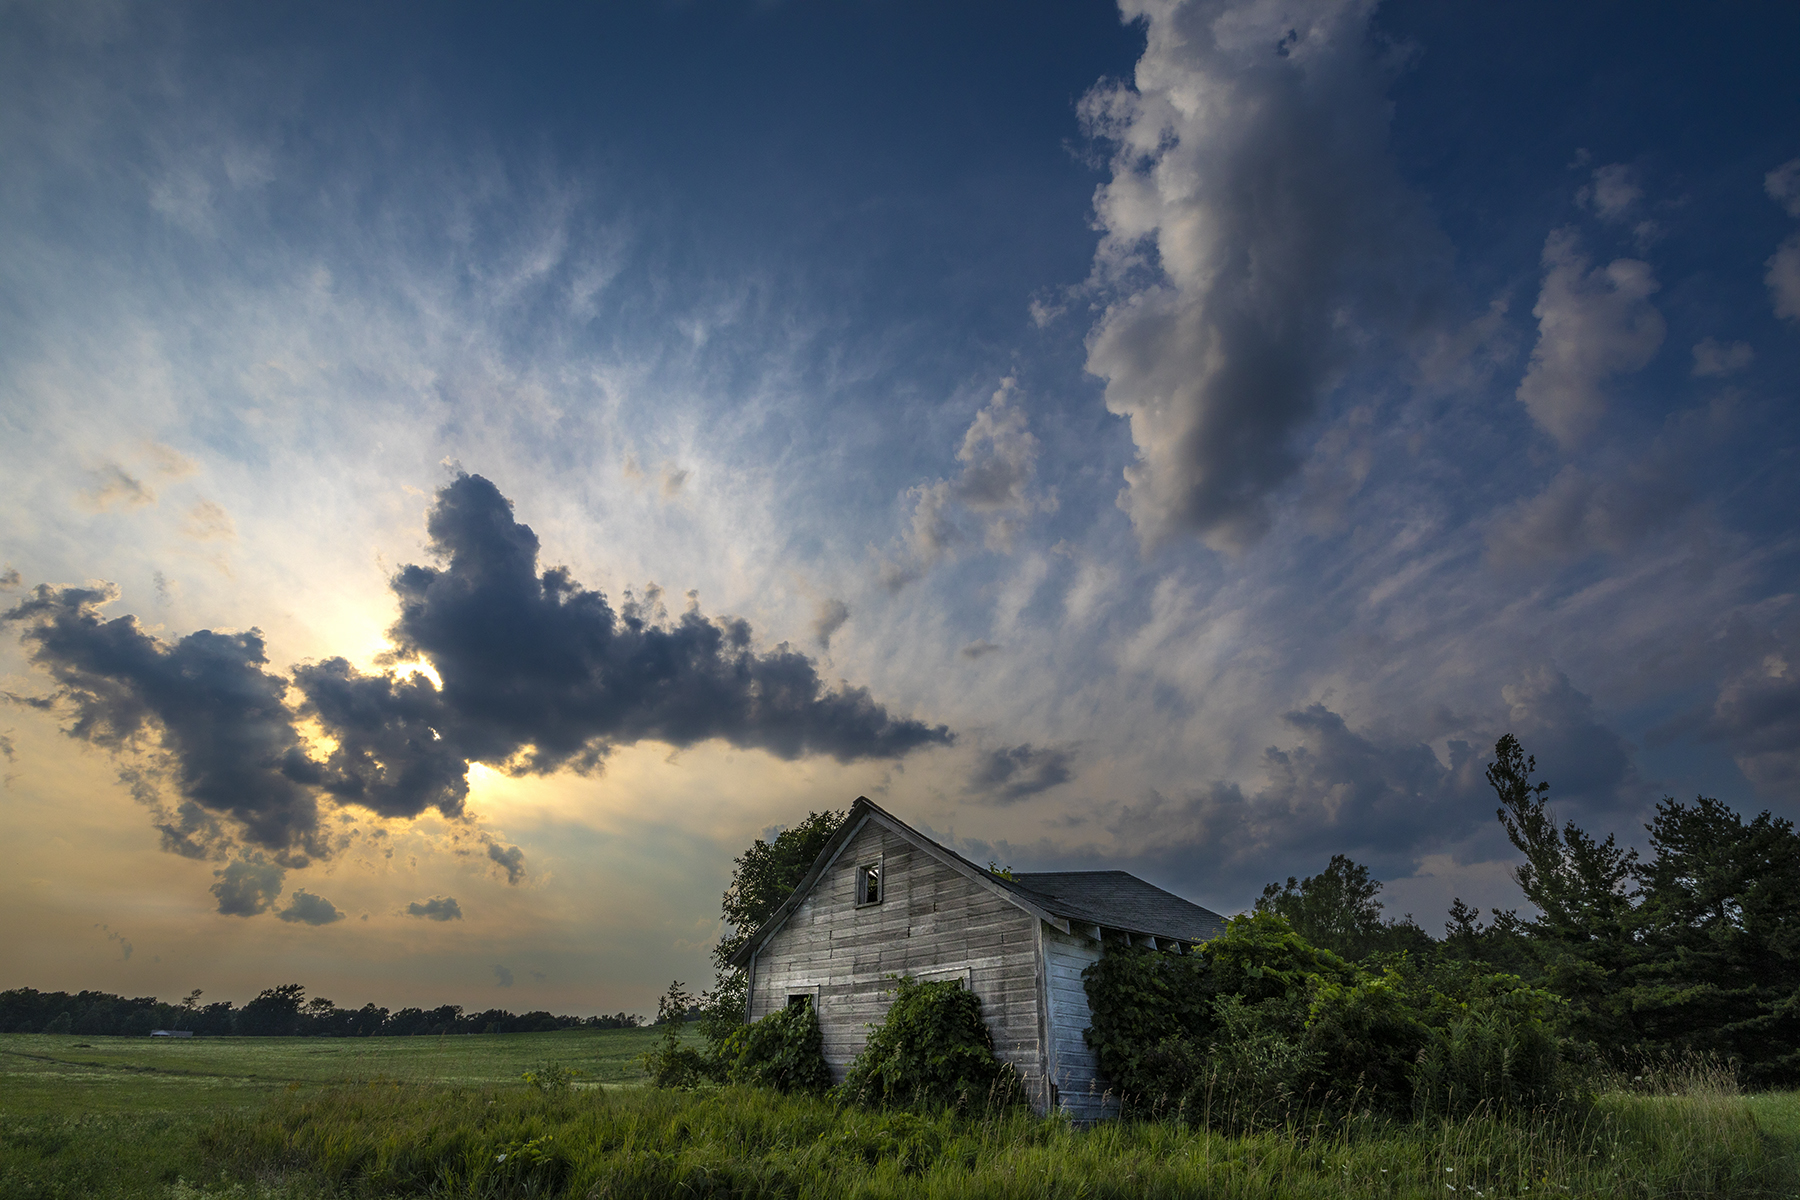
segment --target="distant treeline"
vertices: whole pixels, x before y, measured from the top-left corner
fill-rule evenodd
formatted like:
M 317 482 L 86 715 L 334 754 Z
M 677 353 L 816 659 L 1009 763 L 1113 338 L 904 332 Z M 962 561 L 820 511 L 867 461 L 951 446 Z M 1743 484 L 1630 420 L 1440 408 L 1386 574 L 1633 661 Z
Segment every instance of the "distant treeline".
M 265 990 L 240 1009 L 228 1001 L 202 1005 L 198 989 L 180 1003 L 169 1004 L 152 997 L 130 998 L 97 991 L 42 992 L 27 987 L 0 992 L 0 1032 L 140 1036 L 155 1030 L 186 1030 L 198 1035 L 366 1037 L 456 1034 L 548 1032 L 566 1029 L 614 1029 L 639 1027 L 643 1019 L 627 1012 L 582 1018 L 539 1011 L 517 1014 L 498 1008 L 471 1014 L 456 1004 L 431 1009 L 405 1008 L 395 1011 L 369 1004 L 357 1009 L 341 1008 L 325 997 L 306 999 L 303 985 L 291 984 Z

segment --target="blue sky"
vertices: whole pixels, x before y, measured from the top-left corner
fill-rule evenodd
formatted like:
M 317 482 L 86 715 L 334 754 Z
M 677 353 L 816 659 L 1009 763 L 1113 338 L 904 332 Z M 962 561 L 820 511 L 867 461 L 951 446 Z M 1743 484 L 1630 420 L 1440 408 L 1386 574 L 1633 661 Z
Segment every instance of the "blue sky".
M 9 983 L 245 997 L 292 974 L 336 999 L 643 1010 L 671 976 L 702 980 L 731 857 L 758 833 L 864 794 L 975 855 L 1026 868 L 1124 867 L 1227 912 L 1344 851 L 1386 879 L 1389 904 L 1434 928 L 1451 898 L 1518 904 L 1481 764 L 1504 731 L 1535 753 L 1564 814 L 1629 838 L 1665 792 L 1794 815 L 1800 787 L 1800 610 L 1796 610 L 1800 335 L 1800 21 L 1781 4 L 1651 12 L 1634 5 L 1128 4 L 735 4 L 217 7 L 13 4 L 0 9 L 0 502 L 4 504 L 7 880 Z

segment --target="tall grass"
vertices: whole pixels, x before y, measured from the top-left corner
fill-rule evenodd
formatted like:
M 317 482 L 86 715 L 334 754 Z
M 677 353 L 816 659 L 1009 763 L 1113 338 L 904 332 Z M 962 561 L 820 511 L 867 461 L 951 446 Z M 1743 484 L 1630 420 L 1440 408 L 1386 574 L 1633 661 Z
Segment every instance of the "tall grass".
M 968 1119 L 845 1109 L 824 1100 L 735 1087 L 702 1095 L 593 1089 L 559 1094 L 378 1084 L 282 1099 L 260 1115 L 223 1118 L 202 1136 L 206 1177 L 349 1196 L 588 1197 L 940 1197 L 944 1198 L 1281 1197 L 1789 1196 L 1800 1186 L 1790 1149 L 1761 1135 L 1743 1099 L 1723 1091 L 1686 1095 L 1610 1094 L 1576 1114 L 1403 1123 L 1356 1115 L 1233 1137 L 1165 1122 L 1110 1122 L 1087 1129 L 1013 1112 Z

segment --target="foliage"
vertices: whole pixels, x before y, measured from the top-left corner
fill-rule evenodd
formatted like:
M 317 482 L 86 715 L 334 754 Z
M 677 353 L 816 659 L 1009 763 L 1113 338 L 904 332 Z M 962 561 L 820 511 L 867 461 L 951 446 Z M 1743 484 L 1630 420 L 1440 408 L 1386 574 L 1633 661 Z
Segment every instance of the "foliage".
M 918 1196 L 996 1200 L 1205 1196 L 1222 1200 L 1360 1195 L 1439 1197 L 1478 1192 L 1488 1196 L 1768 1196 L 1793 1194 L 1794 1159 L 1760 1133 L 1747 1103 L 1735 1096 L 1613 1096 L 1594 1112 L 1514 1121 L 1483 1116 L 1425 1125 L 1383 1122 L 1355 1115 L 1257 1135 L 1229 1136 L 1167 1123 L 1110 1122 L 1086 1130 L 1020 1113 L 980 1118 L 845 1108 L 821 1099 L 734 1088 L 698 1095 L 651 1091 L 539 1095 L 388 1086 L 286 1098 L 255 1115 L 223 1118 L 199 1133 L 209 1180 L 224 1172 L 249 1183 L 276 1177 L 349 1196 L 437 1195 L 598 1197 L 751 1196 L 872 1200 Z M 516 1175 L 507 1170 L 530 1147 Z
M 1642 898 L 1636 916 L 1643 957 L 1628 994 L 1644 1040 L 1672 1051 L 1699 1051 L 1739 1059 L 1752 1083 L 1800 1080 L 1800 892 L 1800 842 L 1791 823 L 1765 812 L 1748 822 L 1715 799 L 1700 797 L 1690 807 L 1665 798 L 1649 828 L 1654 857 L 1636 872 Z
M 1382 919 L 1382 902 L 1376 898 L 1383 884 L 1371 878 L 1369 869 L 1340 854 L 1334 854 L 1323 872 L 1302 880 L 1290 876 L 1284 886 L 1270 882 L 1255 903 L 1255 911 L 1276 914 L 1286 919 L 1295 932 L 1311 944 L 1355 961 L 1378 953 L 1423 952 L 1431 947 L 1431 938 L 1408 916 L 1393 922 Z
M 571 1068 L 554 1061 L 546 1061 L 520 1074 L 523 1082 L 541 1092 L 566 1092 L 583 1073 L 580 1069 Z
M 0 1032 L 141 1036 L 155 1029 L 187 1030 L 198 1035 L 347 1037 L 546 1032 L 562 1029 L 617 1029 L 637 1027 L 639 1017 L 626 1013 L 589 1017 L 560 1016 L 541 1011 L 519 1014 L 499 1009 L 467 1014 L 460 1005 L 444 1005 L 432 1010 L 409 1008 L 395 1012 L 370 1004 L 360 1009 L 343 1009 L 321 996 L 303 1001 L 305 989 L 296 983 L 265 990 L 240 1010 L 228 1001 L 201 1006 L 197 989 L 177 1005 L 151 997 L 127 998 L 96 991 L 44 993 L 28 987 L 0 992 Z
M 957 981 L 925 982 L 902 976 L 896 981 L 895 997 L 882 1024 L 872 1028 L 865 1048 L 852 1063 L 840 1091 L 844 1100 L 866 1106 L 950 1110 L 967 1113 L 993 1110 L 1024 1102 L 1016 1070 L 995 1057 L 991 1035 L 982 1020 L 980 999 Z
M 713 950 L 716 978 L 714 988 L 703 997 L 700 1027 L 709 1042 L 713 1056 L 723 1061 L 728 1054 L 727 1042 L 744 1022 L 748 998 L 746 973 L 730 964 L 731 957 L 786 901 L 848 816 L 848 811 L 809 812 L 805 819 L 779 833 L 771 842 L 759 838 L 735 860 L 732 878 L 722 898 L 722 917 L 729 930 Z
M 737 1086 L 689 1093 L 630 1087 L 539 1093 L 517 1077 L 527 1062 L 582 1046 L 639 1045 L 655 1033 L 626 1031 L 330 1044 L 282 1039 L 172 1043 L 114 1042 L 92 1052 L 152 1067 L 197 1052 L 203 1073 L 113 1069 L 68 1076 L 48 1100 L 75 1094 L 82 1103 L 53 1111 L 26 1109 L 9 1075 L 0 1120 L 0 1197 L 57 1197 L 280 1200 L 398 1196 L 595 1197 L 741 1196 L 1014 1200 L 1202 1196 L 1219 1199 L 1451 1196 L 1445 1184 L 1495 1195 L 1768 1197 L 1800 1194 L 1793 1146 L 1800 1143 L 1800 1095 L 1735 1096 L 1728 1077 L 1671 1066 L 1573 1112 L 1403 1122 L 1306 1111 L 1292 1126 L 1237 1137 L 1174 1122 L 1112 1121 L 1085 1129 L 1018 1110 L 979 1116 L 864 1109 L 819 1098 Z M 371 1056 L 408 1079 L 274 1086 L 269 1094 L 217 1089 L 217 1069 L 323 1081 L 360 1071 Z M 0 1070 L 38 1069 L 47 1050 L 76 1040 L 8 1034 L 0 1047 L 29 1051 L 0 1059 Z M 88 1101 L 96 1087 L 130 1090 L 129 1111 L 96 1111 Z
M 1083 973 L 1094 1021 L 1087 1035 L 1103 1072 L 1135 1112 L 1165 1113 L 1231 1130 L 1279 1125 L 1306 1109 L 1358 1109 L 1391 1115 L 1459 1113 L 1478 1103 L 1494 1109 L 1551 1104 L 1561 1097 L 1555 997 L 1511 977 L 1455 966 L 1427 970 L 1403 957 L 1377 973 L 1307 944 L 1279 915 L 1265 911 L 1232 918 L 1223 933 L 1188 956 L 1117 946 Z
M 733 1043 L 734 1054 L 730 1056 L 729 1078 L 734 1082 L 772 1087 L 779 1091 L 823 1094 L 831 1085 L 830 1072 L 823 1055 L 823 1039 L 816 1013 L 810 1004 L 792 1004 L 740 1029 Z
M 1498 798 L 1500 823 L 1525 859 L 1514 875 L 1538 914 L 1528 921 L 1498 910 L 1487 927 L 1459 900 L 1453 908 L 1442 952 L 1448 958 L 1478 961 L 1513 972 L 1567 1000 L 1566 1028 L 1590 1057 L 1616 1062 L 1644 1054 L 1707 1053 L 1738 1061 L 1747 1078 L 1761 1085 L 1800 1083 L 1800 852 L 1800 839 L 1790 822 L 1763 813 L 1748 822 L 1716 799 L 1700 796 L 1690 806 L 1665 797 L 1648 829 L 1649 858 L 1619 846 L 1613 834 L 1595 839 L 1573 821 L 1557 822 L 1548 809 L 1549 783 L 1532 779 L 1537 764 L 1509 734 L 1499 740 L 1487 776 Z
M 659 1000 L 657 1024 L 662 1034 L 655 1048 L 644 1053 L 641 1061 L 650 1080 L 658 1088 L 687 1089 L 718 1078 L 722 1071 L 719 1060 L 683 1043 L 683 1031 L 694 1006 L 695 997 L 685 989 L 681 981 L 674 981 Z

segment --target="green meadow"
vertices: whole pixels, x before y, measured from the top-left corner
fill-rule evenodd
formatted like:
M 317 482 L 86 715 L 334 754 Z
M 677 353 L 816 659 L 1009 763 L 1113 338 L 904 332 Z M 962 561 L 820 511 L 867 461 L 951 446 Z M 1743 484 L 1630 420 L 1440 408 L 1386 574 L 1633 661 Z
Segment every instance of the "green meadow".
M 1680 1094 L 1609 1093 L 1575 1116 L 1404 1124 L 1350 1117 L 1235 1137 L 1166 1123 L 1114 1122 L 1086 1129 L 1016 1113 L 977 1118 L 875 1113 L 740 1087 L 680 1094 L 646 1087 L 635 1058 L 658 1037 L 652 1029 L 428 1038 L 163 1040 L 0 1034 L 0 1200 L 75 1197 L 540 1197 L 1159 1197 L 1764 1197 L 1800 1195 L 1800 1093 L 1743 1096 L 1716 1080 L 1692 1083 Z M 573 1087 L 540 1092 L 519 1077 L 549 1061 L 580 1071 Z

